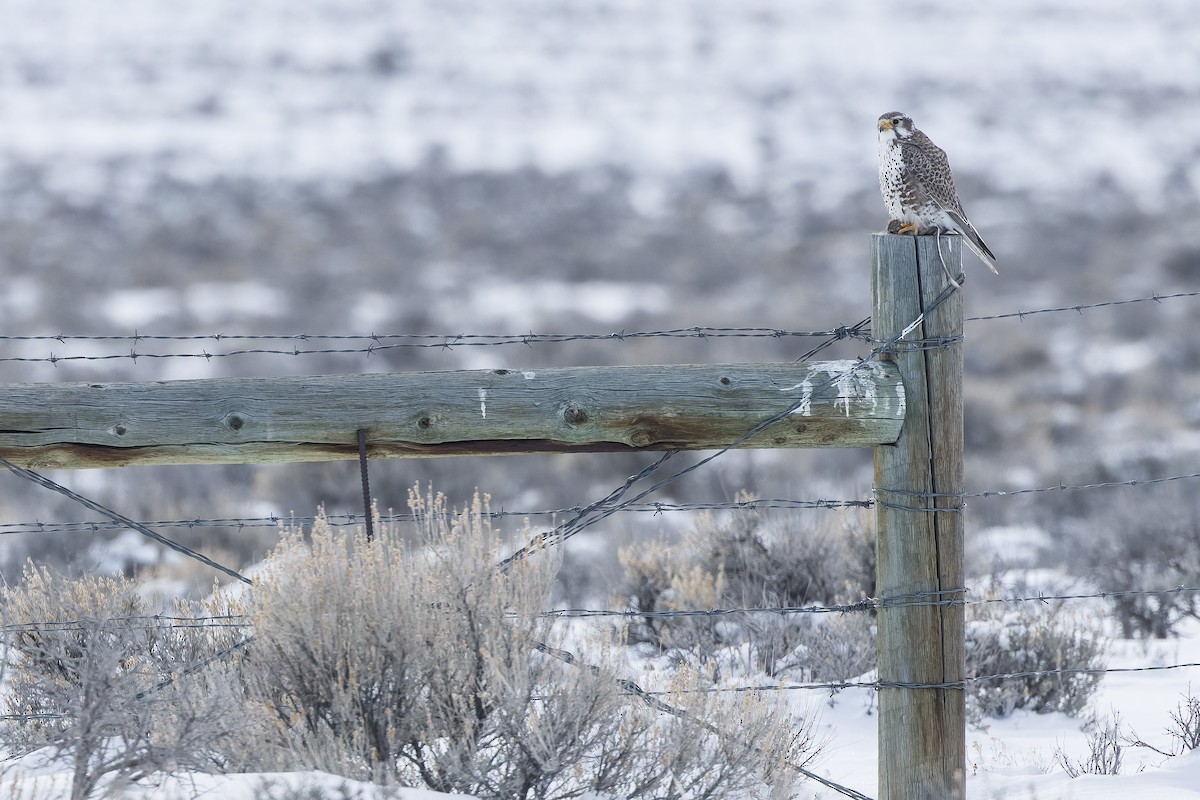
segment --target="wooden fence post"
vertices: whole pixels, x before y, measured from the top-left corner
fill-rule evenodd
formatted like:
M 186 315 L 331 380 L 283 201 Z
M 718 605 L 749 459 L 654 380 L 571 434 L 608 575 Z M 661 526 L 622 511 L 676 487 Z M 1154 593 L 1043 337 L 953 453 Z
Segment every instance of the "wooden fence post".
M 925 319 L 896 346 L 891 357 L 898 366 L 905 391 L 906 417 L 897 443 L 874 447 L 875 514 L 877 550 L 878 646 L 879 714 L 879 800 L 961 800 L 965 795 L 965 723 L 964 692 L 960 685 L 940 688 L 885 688 L 887 684 L 959 684 L 964 678 L 964 606 L 959 602 L 963 597 L 962 453 L 963 449 L 962 377 L 962 298 L 957 290 L 932 312 L 926 312 L 948 284 L 942 264 L 956 276 L 962 259 L 959 237 L 875 234 L 872 238 L 872 335 L 878 342 L 891 339 L 926 311 Z

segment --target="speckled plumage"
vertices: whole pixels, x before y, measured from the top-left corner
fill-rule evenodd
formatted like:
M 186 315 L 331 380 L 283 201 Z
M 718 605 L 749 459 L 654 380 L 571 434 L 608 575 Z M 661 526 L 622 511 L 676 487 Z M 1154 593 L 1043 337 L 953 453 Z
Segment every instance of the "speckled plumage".
M 880 186 L 889 216 L 888 232 L 918 234 L 949 233 L 961 235 L 970 249 L 996 274 L 995 257 L 966 216 L 957 194 L 946 154 L 915 126 L 910 117 L 898 112 L 890 112 L 881 116 L 878 121 Z

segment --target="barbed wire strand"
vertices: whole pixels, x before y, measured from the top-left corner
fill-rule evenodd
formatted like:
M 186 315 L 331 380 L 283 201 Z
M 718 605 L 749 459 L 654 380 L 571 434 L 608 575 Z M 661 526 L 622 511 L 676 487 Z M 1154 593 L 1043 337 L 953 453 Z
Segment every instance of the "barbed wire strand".
M 764 498 L 748 500 L 678 503 L 658 502 L 630 505 L 621 509 L 625 512 L 659 515 L 670 513 L 689 513 L 709 511 L 750 511 L 818 509 L 871 509 L 873 500 Z M 363 515 L 351 512 L 336 514 L 297 516 L 276 515 L 261 517 L 198 518 L 146 521 L 139 523 L 151 528 L 277 528 L 288 525 L 313 525 L 320 519 L 333 528 L 363 525 Z M 35 521 L 0 523 L 0 536 L 27 533 L 98 533 L 121 529 L 125 526 L 111 520 L 93 521 Z M 581 512 L 583 506 L 529 511 L 513 511 L 503 510 L 482 512 L 481 517 L 491 520 L 510 518 L 558 517 Z M 411 523 L 418 520 L 418 516 L 410 512 L 379 513 L 380 522 L 387 524 Z
M 627 503 L 615 508 L 614 512 L 662 514 L 707 511 L 745 511 L 821 509 L 872 509 L 878 501 L 871 499 L 807 499 L 766 498 L 752 500 L 672 503 L 668 502 Z M 335 527 L 363 525 L 363 515 L 348 512 L 321 516 L 276 515 L 260 517 L 194 518 L 138 522 L 149 528 L 276 528 L 287 525 L 313 525 L 320 519 Z M 1061 483 L 1049 486 L 957 493 L 942 493 L 892 489 L 879 489 L 889 493 L 927 499 L 941 498 L 984 499 L 1030 494 L 1144 486 L 1200 478 L 1200 472 L 1145 479 L 1131 479 L 1083 484 Z M 126 528 L 126 524 L 109 519 L 100 521 L 29 521 L 0 523 L 0 536 L 27 533 L 98 533 Z M 489 519 L 577 516 L 588 511 L 589 506 L 575 506 L 555 509 L 510 511 L 501 509 L 482 514 Z M 418 518 L 410 512 L 379 514 L 384 523 L 412 523 Z M 959 509 L 936 509 L 941 512 Z
M 140 533 L 188 557 L 196 560 L 246 584 L 252 583 L 249 579 L 232 569 L 216 562 L 204 555 L 172 540 L 133 520 L 88 498 L 81 495 L 36 472 L 18 466 L 0 457 L 0 464 L 17 476 L 56 492 L 91 510 L 101 514 L 122 525 Z
M 1200 472 L 1147 479 L 1132 479 L 1084 484 L 1060 484 L 1056 486 L 1051 486 L 999 491 L 993 490 L 964 495 L 968 497 L 986 498 L 995 497 L 1006 497 L 1026 494 L 1086 490 L 1121 487 L 1134 487 L 1158 484 L 1200 478 Z
M 165 677 L 149 690 L 140 692 L 135 696 L 135 700 L 140 700 L 149 695 L 164 690 L 175 682 L 179 677 L 193 675 L 247 647 L 253 642 L 253 636 L 248 636 L 235 643 L 214 653 L 207 657 L 190 665 L 179 672 Z
M 882 492 L 916 498 L 932 499 L 937 498 L 955 498 L 959 499 L 976 498 L 1008 497 L 1027 494 L 1076 491 L 1122 487 L 1139 487 L 1200 478 L 1200 472 L 1196 472 L 1155 478 L 1131 479 L 1083 484 L 1071 484 L 1061 483 L 1056 485 L 1009 490 L 991 490 L 969 493 L 944 493 L 875 487 L 872 491 L 876 494 Z M 900 506 L 906 510 L 939 512 L 946 511 L 962 511 L 963 507 L 928 509 Z M 881 505 L 891 505 L 877 498 L 874 502 Z
M 0 626 L 0 636 L 5 635 L 29 633 L 48 634 L 82 630 L 183 629 L 245 627 L 249 624 L 247 615 L 228 615 L 200 616 L 191 617 L 166 615 L 136 615 L 99 618 L 83 618 L 71 620 L 51 620 L 32 622 L 7 623 Z
M 603 617 L 661 619 L 700 617 L 718 617 L 755 614 L 793 615 L 814 614 L 838 614 L 875 611 L 885 605 L 890 608 L 912 606 L 975 606 L 1022 603 L 1048 603 L 1087 600 L 1103 600 L 1128 597 L 1155 597 L 1200 593 L 1200 586 L 1180 586 L 1156 589 L 1104 590 L 1087 593 L 1041 593 L 1029 595 L 971 598 L 957 596 L 970 590 L 965 588 L 916 593 L 888 598 L 886 602 L 876 597 L 867 597 L 855 602 L 827 605 L 779 606 L 663 610 L 562 608 L 538 612 L 530 616 L 550 619 Z M 190 616 L 155 614 L 13 623 L 0 625 L 0 635 L 26 632 L 49 633 L 80 629 L 156 627 L 169 628 L 247 627 L 248 615 L 232 614 Z
M 291 349 L 269 348 L 244 348 L 225 351 L 169 352 L 140 352 L 135 348 L 121 353 L 30 356 L 2 356 L 0 362 L 57 364 L 62 362 L 184 358 L 209 360 L 249 355 L 368 355 L 404 348 L 451 350 L 461 347 L 491 347 L 513 345 L 557 344 L 580 341 L 606 341 L 621 342 L 652 338 L 714 339 L 761 338 L 783 339 L 790 338 L 827 337 L 832 343 L 846 338 L 868 340 L 867 319 L 852 326 L 839 326 L 831 330 L 799 331 L 765 328 L 727 328 L 698 326 L 657 331 L 555 334 L 416 334 L 331 335 L 325 334 L 158 335 L 80 335 L 0 336 L 0 341 L 25 342 L 53 341 L 62 343 L 89 342 L 132 342 L 253 341 L 360 341 L 368 343 L 359 347 L 319 347 L 305 348 L 294 344 Z
M 1040 593 L 1036 595 L 969 598 L 960 595 L 971 590 L 962 588 L 919 593 L 886 598 L 868 597 L 853 603 L 725 608 L 660 610 L 563 608 L 541 612 L 536 616 L 548 618 L 585 618 L 598 617 L 664 619 L 698 617 L 718 617 L 757 614 L 792 615 L 815 614 L 836 614 L 874 611 L 884 607 L 891 608 L 921 606 L 945 607 L 950 606 L 976 606 L 1033 602 L 1045 604 L 1082 600 L 1105 600 L 1129 597 L 1156 597 L 1200 593 L 1200 587 L 1179 585 L 1171 588 L 1099 591 L 1088 593 Z
M 1058 313 L 1072 311 L 1082 314 L 1082 311 L 1105 307 L 1120 306 L 1150 302 L 1160 303 L 1166 300 L 1184 298 L 1190 298 L 1200 296 L 1200 291 L 1190 291 L 1165 294 L 1156 294 L 1135 298 L 1105 301 L 1100 302 L 1027 310 L 991 315 L 985 315 L 966 317 L 963 322 L 987 321 L 1017 318 L 1022 320 L 1026 317 L 1043 314 Z
M 1030 678 L 1146 672 L 1157 672 L 1200 667 L 1200 662 L 1186 662 L 1181 664 L 1155 665 L 1141 667 L 1061 668 L 1046 670 L 1033 670 L 966 677 L 961 681 L 930 683 L 887 681 L 861 681 L 857 680 L 798 683 L 741 685 L 737 686 L 719 686 L 697 689 L 651 690 L 647 693 L 656 696 L 666 696 L 678 694 L 703 694 L 807 690 L 836 691 L 844 689 L 963 690 L 970 684 Z
M 124 343 L 163 342 L 366 342 L 364 346 L 349 348 L 249 348 L 218 352 L 201 351 L 182 353 L 137 352 L 136 348 L 123 353 L 0 357 L 0 362 L 39 362 L 55 364 L 64 361 L 90 361 L 177 358 L 210 359 L 249 355 L 367 355 L 398 348 L 453 349 L 460 347 L 553 344 L 583 341 L 607 341 L 620 342 L 650 338 L 774 338 L 830 337 L 830 342 L 821 344 L 796 360 L 803 361 L 837 341 L 848 338 L 869 341 L 869 317 L 853 325 L 844 325 L 825 330 L 792 330 L 762 327 L 697 326 L 651 331 L 623 331 L 600 333 L 446 334 L 342 334 L 293 333 L 273 334 L 101 334 L 0 335 L 0 342 L 57 342 L 63 344 L 81 342 L 119 342 Z M 1188 291 L 1088 303 L 1083 303 L 967 317 L 963 322 L 974 322 L 1024 318 L 1037 315 L 1068 312 L 1082 313 L 1086 310 L 1197 297 L 1200 291 Z
M 843 326 L 835 330 L 834 334 L 821 343 L 796 358 L 794 362 L 801 363 L 809 360 L 819 353 L 832 346 L 837 342 L 847 338 L 859 339 L 870 342 L 870 326 L 871 318 L 867 317 L 861 320 L 853 326 L 847 328 Z
M 855 326 L 839 326 L 831 329 L 802 331 L 763 327 L 738 327 L 693 326 L 689 327 L 651 331 L 593 333 L 558 333 L 540 334 L 532 332 L 520 334 L 331 334 L 195 334 L 167 335 L 137 333 L 108 335 L 66 334 L 36 335 L 0 335 L 0 341 L 53 341 L 63 343 L 71 341 L 118 341 L 135 343 L 146 341 L 367 341 L 381 344 L 393 340 L 416 340 L 422 346 L 442 347 L 446 342 L 488 345 L 495 343 L 556 343 L 580 340 L 609 340 L 620 341 L 642 338 L 759 338 L 820 337 L 853 338 L 862 336 Z

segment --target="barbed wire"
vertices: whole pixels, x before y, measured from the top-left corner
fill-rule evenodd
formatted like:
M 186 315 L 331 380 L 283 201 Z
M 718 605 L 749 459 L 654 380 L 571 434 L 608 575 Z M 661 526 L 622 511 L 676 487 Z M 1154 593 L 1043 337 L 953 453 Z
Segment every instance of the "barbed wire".
M 1070 484 L 1060 483 L 1059 485 L 1011 490 L 994 490 L 962 495 L 966 497 L 986 498 L 997 497 L 1004 497 L 1035 493 L 1060 492 L 1125 487 L 1134 487 L 1158 484 L 1200 478 L 1200 472 L 1145 479 L 1132 479 L 1084 484 Z M 945 496 L 931 494 L 928 496 Z
M 850 680 L 802 683 L 775 683 L 665 691 L 640 690 L 637 694 L 658 695 L 701 692 L 731 692 L 858 688 L 943 689 L 961 688 L 969 684 L 1029 678 L 1083 674 L 1090 675 L 1147 672 L 1200 667 L 1200 662 L 1187 662 L 1178 664 L 1131 667 L 1082 667 L 995 673 L 965 677 L 962 682 L 910 682 Z M 157 615 L 142 615 L 97 619 L 60 620 L 31 623 L 13 623 L 0 626 L 0 635 L 27 633 L 62 633 L 77 630 L 183 628 L 243 628 L 251 626 L 246 615 L 223 615 L 188 617 Z M 862 603 L 849 606 L 765 609 L 761 608 L 671 612 L 584 612 L 588 616 L 613 614 L 658 617 L 673 617 L 734 614 L 748 612 L 830 611 L 862 610 L 879 606 Z M 976 603 L 1036 600 L 1095 598 L 1129 594 L 1159 594 L 1181 591 L 1198 592 L 1200 587 L 1179 588 L 1173 590 L 1099 593 L 1087 595 L 1044 596 L 975 601 Z M 576 616 L 575 609 L 566 609 L 564 615 L 557 611 L 547 612 L 538 616 Z M 923 603 L 919 601 L 900 605 L 933 605 L 937 602 Z M 238 648 L 248 645 L 247 641 L 237 643 Z M 573 656 L 573 663 L 583 663 Z
M 690 513 L 712 511 L 756 511 L 781 510 L 871 508 L 874 502 L 868 499 L 812 499 L 767 498 L 751 500 L 671 503 L 661 502 L 632 504 L 621 511 L 657 515 L 672 513 Z M 333 527 L 350 527 L 364 524 L 364 514 L 348 512 L 336 514 L 298 516 L 294 515 L 275 515 L 260 517 L 201 518 L 143 521 L 138 524 L 154 529 L 169 528 L 277 528 L 290 525 L 310 526 L 320 520 Z M 0 523 L 0 536 L 28 533 L 98 533 L 126 529 L 124 525 L 112 520 L 96 521 L 32 521 Z M 584 507 L 574 506 L 556 509 L 521 511 L 502 510 L 482 512 L 480 517 L 491 520 L 565 516 L 579 513 Z M 406 512 L 398 513 L 379 514 L 378 518 L 382 524 L 412 523 L 428 517 Z
M 485 347 L 605 341 L 618 342 L 656 338 L 711 339 L 777 339 L 826 337 L 838 341 L 844 339 L 870 341 L 869 317 L 853 325 L 843 325 L 821 330 L 795 330 L 765 327 L 694 326 L 659 330 L 561 333 L 479 334 L 466 333 L 412 334 L 399 333 L 339 334 L 314 333 L 234 334 L 78 334 L 0 335 L 0 343 L 128 343 L 136 346 L 127 352 L 99 354 L 57 354 L 52 352 L 44 356 L 0 356 L 0 362 L 48 363 L 55 364 L 61 362 L 184 358 L 208 360 L 248 355 L 368 355 L 399 348 L 432 349 L 455 349 L 461 347 Z M 1199 297 L 1200 291 L 1187 291 L 1087 303 L 1082 303 L 966 317 L 963 322 L 993 321 L 1067 312 L 1082 313 L 1087 310 Z M 161 352 L 137 351 L 138 343 L 170 343 L 293 342 L 292 348 L 252 347 L 221 351 Z M 304 347 L 299 345 L 325 342 L 362 343 L 354 347 Z M 811 357 L 811 351 L 797 360 Z
M 244 615 L 180 616 L 159 614 L 155 615 L 137 615 L 14 623 L 0 624 L 0 636 L 31 633 L 48 634 L 75 631 L 108 630 L 230 628 L 240 628 L 249 626 L 248 617 Z
M 143 334 L 139 333 L 98 335 L 77 334 L 25 335 L 0 335 L 0 341 L 54 341 L 62 343 L 77 341 L 118 341 L 135 343 L 149 341 L 367 341 L 379 346 L 400 339 L 411 346 L 440 348 L 449 342 L 457 346 L 490 346 L 498 344 L 558 343 L 571 341 L 612 340 L 621 341 L 642 338 L 764 338 L 819 337 L 858 338 L 864 334 L 853 326 L 840 326 L 825 330 L 794 330 L 764 327 L 736 327 L 692 326 L 654 331 L 625 331 L 602 333 L 567 333 L 479 334 L 308 334 Z
M 1200 587 L 1178 585 L 1174 587 L 1157 589 L 1100 590 L 1089 593 L 1062 593 L 1054 594 L 1040 593 L 1036 595 L 1000 597 L 988 597 L 966 601 L 964 605 L 978 605 L 1032 602 L 1050 603 L 1077 600 L 1121 598 L 1125 597 L 1177 595 L 1195 593 L 1200 593 Z
M 1100 590 L 1088 593 L 1039 593 L 1035 595 L 971 598 L 960 596 L 970 591 L 966 588 L 917 593 L 887 598 L 866 597 L 856 602 L 824 605 L 778 606 L 662 610 L 561 608 L 540 612 L 532 616 L 548 619 L 595 618 L 683 619 L 701 617 L 724 617 L 754 614 L 791 615 L 869 612 L 881 609 L 920 606 L 975 606 L 1032 602 L 1045 604 L 1079 600 L 1100 600 L 1136 596 L 1162 596 L 1200 593 L 1200 586 L 1180 586 L 1168 588 L 1106 591 Z M 180 615 L 154 614 L 12 623 L 0 624 L 0 635 L 19 633 L 51 633 L 75 630 L 158 628 L 242 628 L 250 626 L 249 615 L 232 614 L 186 616 Z
M 548 610 L 536 616 L 547 618 L 627 618 L 660 619 L 733 616 L 755 614 L 793 615 L 816 614 L 839 614 L 918 606 L 976 606 L 1033 602 L 1045 604 L 1081 600 L 1102 600 L 1127 597 L 1155 597 L 1200 593 L 1200 587 L 1179 585 L 1173 587 L 1157 589 L 1103 590 L 1087 593 L 1039 593 L 1035 595 L 969 598 L 961 595 L 971 592 L 967 587 L 883 598 L 867 597 L 855 602 L 824 605 L 740 607 L 730 608 L 654 610 L 565 608 Z
M 717 686 L 692 689 L 644 690 L 648 694 L 654 696 L 665 696 L 685 694 L 702 694 L 809 690 L 836 691 L 846 689 L 892 689 L 915 690 L 925 689 L 946 690 L 963 690 L 969 685 L 981 683 L 1044 677 L 1064 677 L 1074 675 L 1096 675 L 1145 672 L 1157 672 L 1200 667 L 1200 661 L 1175 664 L 1134 667 L 1058 668 L 1047 670 L 1034 670 L 973 676 L 967 676 L 961 681 L 934 682 L 930 683 L 868 680 L 756 684 L 732 686 Z
M 963 322 L 987 321 L 1017 318 L 1022 320 L 1026 317 L 1036 315 L 1072 311 L 1082 314 L 1083 311 L 1098 308 L 1136 304 L 1151 302 L 1160 303 L 1166 300 L 1196 297 L 1200 296 L 1200 291 L 1190 291 L 1165 294 L 1157 294 L 1135 298 L 1114 300 L 1082 304 L 1068 305 L 990 315 L 985 315 L 966 317 Z
M 669 502 L 629 503 L 613 510 L 624 513 L 646 513 L 654 515 L 711 511 L 727 512 L 780 510 L 839 509 L 872 509 L 878 501 L 871 499 L 809 499 L 766 498 L 747 500 L 673 503 Z M 198 518 L 140 521 L 139 525 L 154 529 L 237 528 L 277 528 L 290 525 L 310 526 L 321 520 L 333 527 L 350 527 L 364 524 L 364 515 L 348 512 L 322 515 L 273 515 L 258 517 Z M 1200 473 L 1188 473 L 1147 479 L 1132 479 L 1082 484 L 1062 484 L 1006 490 L 990 490 L 962 493 L 945 493 L 886 490 L 890 493 L 926 499 L 944 498 L 985 499 L 1029 494 L 1143 486 L 1200 478 Z M 0 523 L 0 536 L 30 533 L 99 533 L 128 529 L 126 524 L 109 519 L 94 521 L 25 521 Z M 501 510 L 485 512 L 482 516 L 487 519 L 555 517 L 577 515 L 586 510 L 587 506 L 573 506 L 555 509 L 533 510 Z M 413 513 L 385 513 L 378 517 L 383 524 L 412 523 L 418 519 Z M 958 509 L 935 509 L 940 512 Z
M 621 342 L 653 338 L 714 339 L 752 339 L 829 338 L 836 342 L 845 339 L 869 340 L 868 319 L 852 325 L 844 325 L 826 330 L 804 331 L 769 328 L 741 328 L 702 326 L 652 331 L 550 334 L 398 334 L 341 335 L 331 334 L 290 334 L 122 335 L 74 335 L 0 336 L 0 342 L 130 342 L 134 344 L 149 342 L 243 341 L 342 342 L 365 342 L 357 347 L 303 347 L 295 343 L 290 349 L 257 347 L 218 351 L 167 352 L 139 351 L 135 348 L 123 353 L 61 355 L 52 352 L 45 356 L 0 356 L 0 362 L 57 364 L 62 362 L 184 358 L 207 360 L 249 355 L 367 355 L 404 348 L 451 350 L 462 347 L 491 347 L 513 345 L 557 344 L 582 341 L 604 341 Z
M 965 500 L 969 498 L 981 498 L 1004 497 L 1028 494 L 1126 487 L 1137 487 L 1200 478 L 1200 473 L 1189 473 L 1148 479 L 1133 479 L 1085 484 L 1071 484 L 1061 483 L 1057 485 L 1010 490 L 992 490 L 970 493 L 952 493 L 932 492 L 874 487 L 871 492 L 876 496 L 874 502 L 882 507 L 893 508 L 914 512 L 935 513 L 962 513 L 966 507 Z M 880 499 L 878 494 L 893 494 L 915 499 L 934 499 L 938 498 L 955 499 L 963 501 L 960 505 L 947 507 L 920 506 L 906 505 Z

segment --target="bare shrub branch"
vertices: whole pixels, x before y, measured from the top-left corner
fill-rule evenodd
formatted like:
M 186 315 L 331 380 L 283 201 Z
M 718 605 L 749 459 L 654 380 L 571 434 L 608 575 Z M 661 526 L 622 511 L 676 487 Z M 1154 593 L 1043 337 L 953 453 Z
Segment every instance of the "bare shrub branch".
M 216 649 L 221 638 L 230 632 L 212 628 L 177 627 L 159 622 L 132 582 L 124 579 L 89 576 L 73 581 L 29 565 L 25 568 L 21 585 L 3 590 L 4 622 L 18 627 L 10 653 L 13 662 L 11 689 L 5 701 L 11 720 L 5 733 L 6 745 L 20 755 L 43 749 L 72 763 L 72 800 L 87 797 L 106 776 L 121 780 L 138 780 L 155 773 L 184 769 L 214 770 L 223 767 L 221 748 L 240 724 L 240 703 L 229 686 L 214 673 L 183 674 L 182 670 Z M 201 607 L 180 602 L 176 614 L 200 615 Z
M 1096 721 L 1092 732 L 1088 736 L 1089 752 L 1083 760 L 1071 759 L 1060 747 L 1055 749 L 1055 758 L 1058 763 L 1070 777 L 1075 778 L 1083 774 L 1098 775 L 1118 775 L 1122 769 L 1124 742 L 1119 715 L 1114 713 L 1113 718 Z

